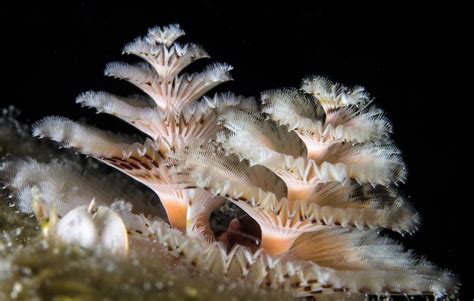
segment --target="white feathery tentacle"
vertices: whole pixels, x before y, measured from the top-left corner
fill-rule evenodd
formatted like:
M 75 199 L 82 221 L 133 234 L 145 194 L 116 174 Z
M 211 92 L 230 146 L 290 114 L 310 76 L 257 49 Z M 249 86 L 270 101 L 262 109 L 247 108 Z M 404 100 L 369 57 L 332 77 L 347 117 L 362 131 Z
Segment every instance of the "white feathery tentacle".
M 320 162 L 321 158 L 332 144 L 341 142 L 362 143 L 382 142 L 386 141 L 391 131 L 391 126 L 381 110 L 371 106 L 369 102 L 359 106 L 342 106 L 323 114 L 317 100 L 313 98 L 314 106 L 312 106 L 310 96 L 308 95 L 302 95 L 292 90 L 273 90 L 262 93 L 263 111 L 269 114 L 272 119 L 296 132 L 306 145 L 308 152 L 308 157 Z
M 173 24 L 161 27 L 157 26 L 149 29 L 146 38 L 147 42 L 151 44 L 163 44 L 168 47 L 172 45 L 176 39 L 186 34 L 185 33 L 178 24 Z
M 296 296 L 302 297 L 309 296 L 319 296 L 323 293 L 333 293 L 337 292 L 371 294 L 383 293 L 415 295 L 425 292 L 431 292 L 437 295 L 449 294 L 455 280 L 451 274 L 438 271 L 428 264 L 420 262 L 416 273 L 411 270 L 397 270 L 392 268 L 347 270 L 337 270 L 321 266 L 310 261 L 271 256 L 261 251 L 253 253 L 244 247 L 238 245 L 228 253 L 222 245 L 217 243 L 209 244 L 202 240 L 191 239 L 172 229 L 166 224 L 158 220 L 149 223 L 149 230 L 158 243 L 166 247 L 170 254 L 196 267 L 202 272 L 218 276 L 251 281 L 261 288 L 290 290 Z M 404 265 L 411 260 L 409 256 L 406 260 L 392 261 L 393 265 Z M 399 251 L 398 247 L 393 247 L 392 255 Z M 383 254 L 381 254 L 382 266 L 387 266 L 383 261 Z M 360 250 L 362 258 L 367 252 Z M 363 243 L 370 246 L 370 242 L 361 242 Z M 329 248 L 335 247 L 333 243 Z
M 222 83 L 232 79 L 230 75 L 231 66 L 224 64 L 214 64 L 207 67 L 203 72 L 194 74 L 183 74 L 169 80 L 165 80 L 160 78 L 148 63 L 139 63 L 132 65 L 124 63 L 115 62 L 108 64 L 105 71 L 105 75 L 129 81 L 149 95 L 153 99 L 160 110 L 167 112 L 180 112 L 185 106 L 198 99 L 213 88 Z
M 327 113 L 332 110 L 351 105 L 355 105 L 357 106 L 368 102 L 371 100 L 363 87 L 357 86 L 351 89 L 339 84 L 331 82 L 329 79 L 319 76 L 313 76 L 303 79 L 302 88 L 306 93 L 311 94 L 316 98 Z
M 74 122 L 69 119 L 62 117 L 51 116 L 43 119 L 33 125 L 33 136 L 41 138 L 46 137 L 59 143 L 64 147 L 80 150 L 83 154 L 96 157 L 104 157 L 117 156 L 124 157 L 136 147 L 132 138 L 121 135 L 117 135 L 110 132 L 100 130 L 93 127 Z
M 35 136 L 45 136 L 60 143 L 66 147 L 71 147 L 82 153 L 93 157 L 115 168 L 151 188 L 159 197 L 164 206 L 171 223 L 184 231 L 186 224 L 186 215 L 187 199 L 185 193 L 181 187 L 173 182 L 170 175 L 170 167 L 174 164 L 172 159 L 166 159 L 152 140 L 146 140 L 144 144 L 135 143 L 131 144 L 123 143 L 124 139 L 110 135 L 106 132 L 87 126 L 76 123 L 64 118 L 49 118 L 44 119 L 36 124 L 33 131 Z
M 76 102 L 84 106 L 95 108 L 98 114 L 102 112 L 116 116 L 130 124 L 156 140 L 159 138 L 159 133 L 156 128 L 163 120 L 166 117 L 164 113 L 159 111 L 156 107 L 149 102 L 149 100 L 139 96 L 129 97 L 123 97 L 100 91 L 97 92 L 90 91 L 83 93 L 76 98 Z
M 430 265 L 423 261 L 418 260 L 411 252 L 406 252 L 403 247 L 389 238 L 379 236 L 376 232 L 368 230 L 361 231 L 352 229 L 330 228 L 326 228 L 310 233 L 306 233 L 299 237 L 286 256 L 294 260 L 308 260 L 323 266 L 336 269 L 347 270 L 368 270 L 372 269 L 413 272 L 430 269 Z
M 84 174 L 77 165 L 70 161 L 62 161 L 47 163 L 40 163 L 33 160 L 12 160 L 3 163 L 0 169 L 0 176 L 6 186 L 15 196 L 15 202 L 20 211 L 30 214 L 33 210 L 31 202 L 33 186 L 37 188 L 48 211 L 54 207 L 57 213 L 62 216 L 75 207 L 88 205 L 91 200 L 96 199 L 97 206 L 109 206 L 114 202 L 119 199 L 129 202 L 133 201 L 136 212 L 143 212 L 155 216 L 163 216 L 163 209 L 157 204 L 153 204 L 151 195 L 131 185 L 116 175 L 112 174 L 105 175 L 89 170 Z
M 319 121 L 323 122 L 325 118 L 325 113 L 319 102 L 315 102 L 311 96 L 303 93 L 295 89 L 280 89 L 276 90 L 269 90 L 261 93 L 262 107 L 262 112 L 270 115 L 273 119 L 281 124 L 286 125 L 292 130 L 299 129 L 311 128 L 314 121 Z
M 279 199 L 263 187 L 256 186 L 251 177 L 251 168 L 244 162 L 240 161 L 235 157 L 227 156 L 218 148 L 206 146 L 201 146 L 196 148 L 187 150 L 181 157 L 185 171 L 180 173 L 180 180 L 186 183 L 193 188 L 197 187 L 206 189 L 217 195 L 227 197 L 254 219 L 260 225 L 262 232 L 262 244 L 264 249 L 273 254 L 278 254 L 287 250 L 295 239 L 303 233 L 313 231 L 327 225 L 342 227 L 351 227 L 376 229 L 382 227 L 401 232 L 411 232 L 417 223 L 416 213 L 406 211 L 402 201 L 397 201 L 385 208 L 360 208 L 334 207 L 329 204 L 322 206 L 317 204 L 317 194 L 308 193 L 316 199 L 306 202 L 294 201 L 290 202 L 286 199 Z
M 126 45 L 123 51 L 123 53 L 136 55 L 142 58 L 152 65 L 161 79 L 166 80 L 172 79 L 186 67 L 193 62 L 202 58 L 207 58 L 210 56 L 200 46 L 193 44 L 187 44 L 183 45 L 175 44 L 170 47 L 162 44 L 159 45 L 151 44 L 146 39 L 138 38 L 136 40 Z
M 126 80 L 138 87 L 150 96 L 161 111 L 174 114 L 179 113 L 190 103 L 196 100 L 213 88 L 223 82 L 231 80 L 229 72 L 233 67 L 225 64 L 214 64 L 207 67 L 203 72 L 195 74 L 185 74 L 179 75 L 183 69 L 193 62 L 199 59 L 209 57 L 206 51 L 196 44 L 188 44 L 182 45 L 175 43 L 175 40 L 185 34 L 178 25 L 171 25 L 167 27 L 153 27 L 144 38 L 138 38 L 125 46 L 123 53 L 136 55 L 147 61 L 133 65 L 117 62 L 108 64 L 105 71 L 106 75 Z
M 288 186 L 290 200 L 305 200 L 310 192 L 317 183 L 332 181 L 344 181 L 347 177 L 363 183 L 380 184 L 386 185 L 393 182 L 403 182 L 405 178 L 405 168 L 398 155 L 398 151 L 395 147 L 372 144 L 356 146 L 335 144 L 331 144 L 316 162 L 304 158 L 306 151 L 301 141 L 284 127 L 280 127 L 256 113 L 238 110 L 230 110 L 221 115 L 221 120 L 228 131 L 217 134 L 217 141 L 230 153 L 234 153 L 254 164 L 262 165 L 270 169 L 282 178 Z M 345 174 L 336 178 L 321 178 L 317 172 L 318 166 L 328 166 L 328 163 L 339 166 L 345 170 Z

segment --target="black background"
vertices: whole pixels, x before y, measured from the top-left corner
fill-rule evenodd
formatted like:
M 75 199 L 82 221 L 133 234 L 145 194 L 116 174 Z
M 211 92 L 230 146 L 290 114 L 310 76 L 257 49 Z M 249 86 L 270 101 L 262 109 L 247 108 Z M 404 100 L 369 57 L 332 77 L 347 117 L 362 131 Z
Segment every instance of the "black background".
M 202 44 L 215 61 L 231 63 L 235 68 L 233 72 L 234 81 L 217 89 L 255 97 L 264 89 L 298 86 L 302 77 L 312 74 L 320 74 L 348 85 L 358 84 L 366 87 L 394 124 L 394 140 L 401 149 L 409 171 L 408 183 L 402 187 L 424 219 L 421 229 L 412 237 L 400 238 L 407 247 L 415 249 L 418 254 L 426 254 L 429 260 L 461 275 L 463 298 L 472 299 L 471 283 L 468 277 L 472 261 L 468 256 L 472 237 L 468 210 L 471 200 L 469 143 L 472 135 L 468 134 L 468 106 L 472 97 L 460 84 L 467 64 L 462 57 L 464 36 L 460 33 L 464 20 L 460 13 L 463 8 L 434 6 L 416 7 L 389 2 L 381 6 L 349 7 L 339 3 L 333 6 L 289 1 L 285 5 L 238 2 L 234 4 L 216 1 L 167 1 L 127 1 L 123 4 L 66 1 L 62 4 L 17 2 L 0 4 L 2 81 L 0 100 L 1 107 L 12 103 L 21 110 L 23 121 L 33 122 L 46 115 L 64 115 L 76 119 L 86 115 L 89 122 L 110 129 L 130 129 L 109 116 L 98 115 L 75 104 L 74 97 L 87 90 L 103 90 L 124 94 L 138 92 L 130 84 L 103 77 L 103 68 L 107 62 L 118 60 L 134 60 L 120 55 L 123 46 L 153 26 L 179 22 L 187 34 L 184 40 Z M 464 90 L 465 95 L 455 96 L 456 91 Z M 199 62 L 197 69 L 209 62 Z

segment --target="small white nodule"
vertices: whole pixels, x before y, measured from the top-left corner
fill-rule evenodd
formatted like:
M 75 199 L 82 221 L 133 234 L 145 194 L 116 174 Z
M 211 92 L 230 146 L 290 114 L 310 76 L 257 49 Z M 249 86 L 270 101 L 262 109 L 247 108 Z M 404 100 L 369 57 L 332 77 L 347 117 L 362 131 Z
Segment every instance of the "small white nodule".
M 112 210 L 104 206 L 95 207 L 93 202 L 88 206 L 80 206 L 68 212 L 57 224 L 55 228 L 56 237 L 61 241 L 67 244 L 75 244 L 88 249 L 95 249 L 116 255 L 126 255 L 128 252 L 128 239 L 125 226 L 120 216 Z

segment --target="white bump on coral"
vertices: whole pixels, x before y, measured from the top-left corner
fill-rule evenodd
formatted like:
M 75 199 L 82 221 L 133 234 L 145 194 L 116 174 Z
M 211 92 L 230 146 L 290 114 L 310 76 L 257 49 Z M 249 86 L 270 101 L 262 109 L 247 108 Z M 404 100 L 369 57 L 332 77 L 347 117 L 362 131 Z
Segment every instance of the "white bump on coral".
M 95 249 L 109 253 L 123 256 L 128 253 L 128 237 L 126 228 L 119 215 L 110 209 L 102 206 L 96 207 L 93 200 L 90 205 L 77 207 L 69 212 L 56 224 L 52 230 L 52 234 L 57 239 L 65 243 L 77 245 L 89 249 Z

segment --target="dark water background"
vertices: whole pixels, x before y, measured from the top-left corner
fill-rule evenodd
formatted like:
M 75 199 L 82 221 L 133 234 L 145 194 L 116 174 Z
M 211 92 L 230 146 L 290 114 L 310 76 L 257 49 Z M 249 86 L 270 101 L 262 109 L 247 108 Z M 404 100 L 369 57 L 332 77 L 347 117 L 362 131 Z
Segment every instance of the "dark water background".
M 46 115 L 66 115 L 76 120 L 85 115 L 91 123 L 110 129 L 132 131 L 129 127 L 106 115 L 95 116 L 92 110 L 81 109 L 73 100 L 81 92 L 98 89 L 124 94 L 138 92 L 129 84 L 103 77 L 103 68 L 108 61 L 135 59 L 121 56 L 122 47 L 152 26 L 179 23 L 188 34 L 184 40 L 199 43 L 209 52 L 215 61 L 227 62 L 234 66 L 234 81 L 221 86 L 220 91 L 230 90 L 240 94 L 257 96 L 262 90 L 281 87 L 298 86 L 302 77 L 317 73 L 348 85 L 363 85 L 376 99 L 376 103 L 383 108 L 394 125 L 394 140 L 401 149 L 409 171 L 408 183 L 402 187 L 424 219 L 421 229 L 412 237 L 399 238 L 407 246 L 440 266 L 461 274 L 463 299 L 472 299 L 472 282 L 469 278 L 472 259 L 468 257 L 472 237 L 469 213 L 471 198 L 469 143 L 473 136 L 468 134 L 468 109 L 472 96 L 460 83 L 467 68 L 463 57 L 465 38 L 459 37 L 466 22 L 462 15 L 463 8 L 440 6 L 413 7 L 395 3 L 366 7 L 347 7 L 342 4 L 331 6 L 290 1 L 285 4 L 271 4 L 218 1 L 169 1 L 126 1 L 123 5 L 115 2 L 64 1 L 60 4 L 18 1 L 0 4 L 0 25 L 2 73 L 0 106 L 13 104 L 21 110 L 23 120 L 33 122 Z M 206 62 L 202 61 L 192 68 L 201 68 Z M 459 96 L 455 93 L 464 89 L 466 94 Z

